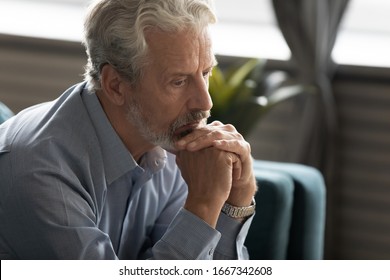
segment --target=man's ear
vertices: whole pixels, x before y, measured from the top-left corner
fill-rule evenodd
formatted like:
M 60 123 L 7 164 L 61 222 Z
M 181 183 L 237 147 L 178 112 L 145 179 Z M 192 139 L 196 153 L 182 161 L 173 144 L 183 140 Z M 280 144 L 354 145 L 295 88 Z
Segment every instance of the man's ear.
M 124 80 L 118 72 L 109 64 L 105 64 L 101 71 L 101 85 L 103 93 L 110 102 L 118 106 L 124 105 L 125 100 L 125 95 L 126 93 L 124 85 L 125 85 Z

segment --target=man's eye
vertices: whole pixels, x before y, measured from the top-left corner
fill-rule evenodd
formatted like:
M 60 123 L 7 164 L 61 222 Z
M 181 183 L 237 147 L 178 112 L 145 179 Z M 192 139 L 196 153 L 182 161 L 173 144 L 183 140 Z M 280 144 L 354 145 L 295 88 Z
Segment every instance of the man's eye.
M 182 79 L 184 80 L 181 80 L 173 81 L 173 85 L 176 87 L 180 87 L 185 85 L 186 81 L 187 80 Z
M 203 72 L 203 77 L 205 78 L 209 78 L 210 77 L 212 72 L 210 71 L 212 70 L 208 70 L 208 71 Z

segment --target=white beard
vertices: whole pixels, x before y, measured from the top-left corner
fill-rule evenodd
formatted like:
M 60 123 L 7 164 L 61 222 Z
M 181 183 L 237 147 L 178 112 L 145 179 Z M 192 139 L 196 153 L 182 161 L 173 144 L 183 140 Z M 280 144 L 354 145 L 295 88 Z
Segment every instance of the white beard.
M 210 115 L 209 111 L 201 111 L 191 112 L 185 115 L 180 117 L 173 122 L 165 131 L 158 131 L 157 125 L 153 122 L 149 112 L 145 112 L 140 105 L 134 98 L 128 107 L 127 120 L 133 124 L 137 128 L 140 133 L 146 140 L 154 145 L 159 146 L 168 151 L 175 151 L 175 143 L 179 138 L 183 137 L 193 131 L 186 131 L 178 137 L 175 133 L 177 129 L 183 126 L 194 122 L 198 122 L 202 125 L 206 125 L 207 119 Z

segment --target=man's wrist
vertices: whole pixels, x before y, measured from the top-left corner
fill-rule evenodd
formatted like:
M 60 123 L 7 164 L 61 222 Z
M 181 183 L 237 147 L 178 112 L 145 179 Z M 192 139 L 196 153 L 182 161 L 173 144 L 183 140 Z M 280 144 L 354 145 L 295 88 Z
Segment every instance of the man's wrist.
M 225 203 L 222 208 L 221 211 L 222 212 L 228 216 L 237 219 L 245 218 L 250 216 L 254 214 L 256 206 L 256 203 L 254 198 L 252 198 L 252 201 L 251 205 L 247 206 L 235 206 L 230 204 L 226 202 Z

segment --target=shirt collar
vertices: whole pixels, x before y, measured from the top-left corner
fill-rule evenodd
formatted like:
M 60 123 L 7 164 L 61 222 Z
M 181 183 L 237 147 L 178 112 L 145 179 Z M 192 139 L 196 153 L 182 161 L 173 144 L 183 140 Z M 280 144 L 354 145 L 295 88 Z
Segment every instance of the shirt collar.
M 126 173 L 138 167 L 138 165 L 119 137 L 109 121 L 95 93 L 90 93 L 85 86 L 81 95 L 95 129 L 101 148 L 106 176 L 107 183 L 110 184 Z M 164 168 L 167 158 L 166 151 L 159 147 L 156 147 L 143 156 L 140 164 L 143 169 L 148 170 L 153 174 Z

